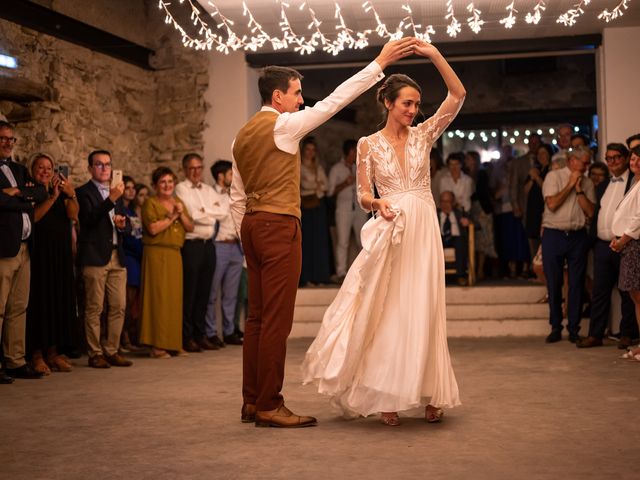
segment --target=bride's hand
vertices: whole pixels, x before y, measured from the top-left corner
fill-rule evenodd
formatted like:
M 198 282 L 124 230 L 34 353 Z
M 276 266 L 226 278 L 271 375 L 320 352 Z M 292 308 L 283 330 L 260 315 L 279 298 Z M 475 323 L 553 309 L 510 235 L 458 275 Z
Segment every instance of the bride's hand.
M 394 219 L 396 214 L 392 209 L 390 204 L 387 200 L 381 199 L 377 199 L 372 202 L 372 208 L 378 211 L 379 213 L 385 220 L 390 221 Z
M 425 41 L 421 40 L 417 40 L 417 44 L 414 48 L 414 53 L 420 56 L 431 59 L 436 55 L 439 55 L 440 53 L 435 46 Z

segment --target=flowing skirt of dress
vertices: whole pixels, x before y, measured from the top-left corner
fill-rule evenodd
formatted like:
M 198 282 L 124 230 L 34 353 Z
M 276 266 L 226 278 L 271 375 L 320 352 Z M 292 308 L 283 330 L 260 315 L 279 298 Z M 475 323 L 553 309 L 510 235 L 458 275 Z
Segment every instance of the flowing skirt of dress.
M 319 392 L 332 397 L 332 402 L 347 416 L 367 415 L 384 411 L 404 411 L 430 404 L 437 407 L 453 407 L 460 404 L 458 388 L 449 355 L 446 333 L 446 315 L 443 248 L 433 197 L 423 192 L 403 192 L 386 197 L 400 212 L 391 223 L 380 217 L 369 220 L 362 230 L 363 249 L 350 269 L 336 298 L 325 313 L 319 333 L 307 352 L 303 366 L 304 383 L 317 382 Z

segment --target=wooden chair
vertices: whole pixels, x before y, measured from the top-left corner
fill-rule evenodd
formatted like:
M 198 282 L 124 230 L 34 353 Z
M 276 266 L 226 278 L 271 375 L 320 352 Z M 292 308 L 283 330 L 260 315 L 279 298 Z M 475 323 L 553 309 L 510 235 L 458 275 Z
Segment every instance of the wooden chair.
M 468 258 L 467 271 L 468 273 L 467 278 L 468 286 L 474 285 L 476 281 L 475 264 L 475 228 L 474 224 L 470 222 L 468 226 Z M 445 269 L 445 274 L 456 274 L 455 261 L 456 259 L 454 247 L 444 247 Z M 453 267 L 448 268 L 445 266 L 453 264 Z

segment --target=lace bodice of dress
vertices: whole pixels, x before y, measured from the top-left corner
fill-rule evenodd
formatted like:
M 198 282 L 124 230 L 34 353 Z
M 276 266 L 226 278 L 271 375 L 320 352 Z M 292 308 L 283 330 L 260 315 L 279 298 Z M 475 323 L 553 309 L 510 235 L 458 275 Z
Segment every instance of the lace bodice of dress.
M 462 101 L 455 99 L 449 95 L 432 117 L 416 126 L 410 128 L 404 149 L 404 160 L 403 165 L 391 144 L 387 141 L 383 134 L 379 131 L 370 136 L 361 138 L 358 144 L 357 164 L 358 190 L 358 201 L 362 207 L 362 197 L 367 193 L 373 195 L 373 184 L 382 198 L 399 193 L 411 191 L 428 200 L 432 200 L 430 180 L 430 153 L 432 146 L 453 120 L 462 106 Z

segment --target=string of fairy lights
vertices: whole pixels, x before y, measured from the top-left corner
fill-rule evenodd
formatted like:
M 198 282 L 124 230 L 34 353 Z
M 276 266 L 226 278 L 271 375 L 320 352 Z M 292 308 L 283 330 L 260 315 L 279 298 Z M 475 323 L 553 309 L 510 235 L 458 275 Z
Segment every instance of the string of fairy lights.
M 529 144 L 528 138 L 531 134 L 536 133 L 541 136 L 552 136 L 556 134 L 556 129 L 552 127 L 536 128 L 530 128 L 523 128 L 505 129 L 501 131 L 494 129 L 475 131 L 477 130 L 466 131 L 458 129 L 446 132 L 447 138 L 473 141 L 485 143 L 502 141 L 512 144 L 520 143 Z M 580 133 L 580 127 L 574 126 L 574 133 Z M 557 145 L 557 140 L 553 138 L 550 140 L 553 145 Z M 498 139 L 501 135 L 502 140 Z
M 424 24 L 415 20 L 410 0 L 406 0 L 400 6 L 404 16 L 397 26 L 391 27 L 384 22 L 375 7 L 375 0 L 363 1 L 361 6 L 365 13 L 370 14 L 374 23 L 370 29 L 356 30 L 347 25 L 339 1 L 333 1 L 334 13 L 332 20 L 320 19 L 308 1 L 299 0 L 296 7 L 292 5 L 293 0 L 273 0 L 279 11 L 279 33 L 271 34 L 265 30 L 251 11 L 246 1 L 242 1 L 243 16 L 247 33 L 243 33 L 245 27 L 236 27 L 235 21 L 225 16 L 213 0 L 207 2 L 210 8 L 209 19 L 205 18 L 196 0 L 159 0 L 158 7 L 165 15 L 165 23 L 170 24 L 179 32 L 183 46 L 200 50 L 214 50 L 226 54 L 239 50 L 255 52 L 268 46 L 277 51 L 291 48 L 302 55 L 320 50 L 335 55 L 346 49 L 361 49 L 368 46 L 372 35 L 388 40 L 394 40 L 410 35 L 429 42 L 436 33 L 434 23 Z M 480 34 L 484 26 L 492 22 L 483 20 L 482 12 L 474 1 L 470 1 L 461 9 L 458 1 L 446 0 L 445 31 L 448 36 L 454 38 L 464 29 L 463 21 L 474 34 Z M 497 21 L 506 29 L 515 29 L 522 17 L 528 25 L 537 25 L 542 19 L 549 0 L 516 0 L 512 0 L 505 8 L 504 16 Z M 591 4 L 591 0 L 576 0 L 571 8 L 559 15 L 555 22 L 571 28 L 587 13 L 586 8 Z M 609 0 L 612 4 L 598 13 L 597 18 L 607 23 L 622 17 L 632 0 Z M 198 34 L 189 33 L 178 21 L 170 9 L 177 2 L 185 8 L 190 8 L 190 20 Z M 294 8 L 308 16 L 309 21 L 306 33 L 295 32 L 289 19 L 289 12 Z

